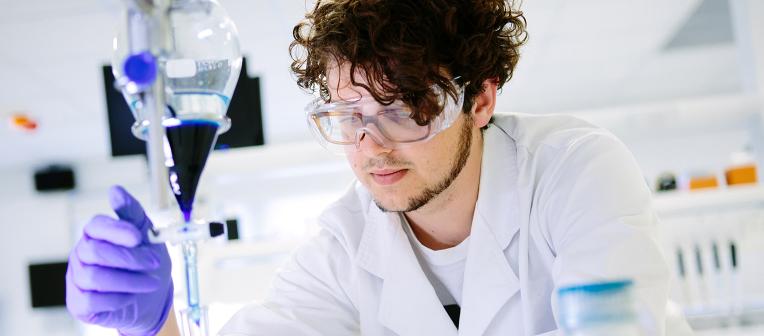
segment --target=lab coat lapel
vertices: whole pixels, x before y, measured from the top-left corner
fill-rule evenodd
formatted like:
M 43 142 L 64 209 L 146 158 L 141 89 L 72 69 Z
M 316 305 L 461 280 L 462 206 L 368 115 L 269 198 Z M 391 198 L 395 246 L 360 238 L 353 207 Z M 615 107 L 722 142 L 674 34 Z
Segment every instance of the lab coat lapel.
M 457 335 L 456 329 L 439 300 L 433 288 L 420 267 L 406 234 L 402 229 L 399 215 L 395 213 L 384 213 L 371 202 L 366 225 L 359 248 L 358 262 L 361 267 L 382 278 L 383 284 L 379 299 L 378 319 L 381 324 L 400 335 Z
M 516 151 L 513 140 L 494 125 L 484 133 L 484 147 L 479 194 L 472 225 L 469 251 L 465 267 L 460 324 L 460 335 L 483 335 L 498 313 L 515 294 L 519 292 L 520 285 L 517 274 L 513 271 L 504 252 L 513 237 L 519 230 L 517 184 Z M 517 326 L 518 330 L 522 330 L 522 326 Z

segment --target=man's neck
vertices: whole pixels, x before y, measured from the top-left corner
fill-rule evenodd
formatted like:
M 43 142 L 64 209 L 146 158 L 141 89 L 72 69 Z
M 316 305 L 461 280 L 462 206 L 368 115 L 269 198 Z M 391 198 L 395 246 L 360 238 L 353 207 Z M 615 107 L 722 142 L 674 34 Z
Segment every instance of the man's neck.
M 463 241 L 469 236 L 479 191 L 483 146 L 482 136 L 473 134 L 472 149 L 469 157 L 463 169 L 448 188 L 425 205 L 414 211 L 404 213 L 417 239 L 425 246 L 434 250 L 446 249 L 457 245 Z

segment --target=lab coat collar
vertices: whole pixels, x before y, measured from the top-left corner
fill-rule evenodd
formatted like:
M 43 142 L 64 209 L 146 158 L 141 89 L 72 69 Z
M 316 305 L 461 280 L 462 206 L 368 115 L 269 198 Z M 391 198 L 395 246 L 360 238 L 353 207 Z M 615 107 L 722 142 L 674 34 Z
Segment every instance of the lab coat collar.
M 460 324 L 460 333 L 466 335 L 478 335 L 483 333 L 499 311 L 519 289 L 518 277 L 511 268 L 503 252 L 519 228 L 516 184 L 517 174 L 514 141 L 495 125 L 484 132 L 484 147 L 479 194 L 472 225 L 469 251 L 465 267 Z M 378 317 L 381 323 L 399 335 L 456 335 L 456 329 L 439 301 L 435 292 L 419 265 L 410 243 L 403 229 L 399 214 L 382 212 L 373 201 L 368 199 L 365 225 L 356 257 L 359 266 L 383 280 Z
M 473 230 L 471 234 L 475 234 L 474 224 L 482 224 L 492 234 L 501 252 L 505 249 L 518 231 L 520 226 L 519 207 L 517 150 L 514 140 L 496 124 L 491 124 L 484 134 L 484 144 L 479 191 L 474 218 L 482 218 L 482 222 L 473 221 Z
M 360 266 L 384 280 L 379 298 L 378 321 L 398 335 L 456 335 L 457 331 L 440 302 L 434 290 L 422 270 L 419 264 L 406 234 L 403 230 L 400 215 L 396 213 L 384 213 L 372 203 L 364 232 L 361 241 L 357 258 Z
M 511 267 L 504 251 L 519 229 L 516 150 L 514 141 L 497 126 L 493 125 L 484 132 L 484 149 L 481 170 L 480 188 L 471 230 L 471 242 L 465 267 L 460 325 L 460 334 L 469 335 L 483 335 L 495 316 L 520 289 L 519 279 Z M 522 330 L 522 326 L 517 326 L 518 330 Z

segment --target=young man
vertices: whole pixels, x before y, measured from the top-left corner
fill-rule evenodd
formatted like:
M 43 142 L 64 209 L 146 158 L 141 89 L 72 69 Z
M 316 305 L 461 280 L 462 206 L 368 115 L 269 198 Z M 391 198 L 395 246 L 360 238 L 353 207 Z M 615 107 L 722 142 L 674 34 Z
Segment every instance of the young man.
M 502 0 L 485 1 L 323 0 L 295 28 L 292 52 L 298 85 L 322 95 L 309 109 L 308 117 L 315 135 L 325 147 L 345 153 L 358 181 L 320 216 L 321 233 L 296 252 L 290 262 L 277 274 L 268 300 L 242 309 L 223 329 L 221 335 L 530 335 L 555 334 L 555 289 L 565 285 L 624 278 L 634 280 L 637 300 L 654 323 L 650 334 L 663 334 L 668 283 L 668 270 L 654 238 L 656 220 L 650 202 L 650 193 L 630 152 L 610 133 L 573 118 L 556 116 L 493 115 L 497 91 L 511 76 L 526 36 L 523 14 Z M 175 332 L 172 320 L 167 321 L 173 293 L 166 248 L 145 243 L 145 231 L 151 224 L 136 201 L 120 188 L 112 189 L 112 205 L 121 220 L 100 216 L 90 222 L 70 258 L 68 307 L 79 319 L 119 329 L 125 335 L 155 334 L 163 325 L 170 334 Z

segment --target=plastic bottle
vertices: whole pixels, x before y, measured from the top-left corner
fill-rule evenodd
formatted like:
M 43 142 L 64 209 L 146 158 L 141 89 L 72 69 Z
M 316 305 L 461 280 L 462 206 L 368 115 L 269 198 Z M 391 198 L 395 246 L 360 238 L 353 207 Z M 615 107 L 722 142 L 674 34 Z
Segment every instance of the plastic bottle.
M 610 336 L 614 335 L 625 336 L 642 336 L 647 335 L 645 327 L 641 325 L 633 299 L 632 288 L 632 280 L 603 282 L 563 287 L 558 292 L 558 314 L 560 328 L 565 336 Z

